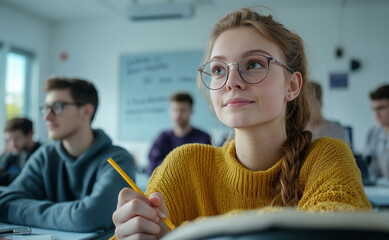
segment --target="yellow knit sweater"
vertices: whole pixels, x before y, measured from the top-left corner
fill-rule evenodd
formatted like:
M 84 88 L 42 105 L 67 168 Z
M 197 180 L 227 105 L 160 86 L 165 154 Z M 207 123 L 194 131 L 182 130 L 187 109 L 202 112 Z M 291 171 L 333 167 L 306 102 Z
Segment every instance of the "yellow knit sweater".
M 168 155 L 161 166 L 156 169 L 150 179 L 146 193 L 147 196 L 153 192 L 160 192 L 163 196 L 168 208 L 169 217 L 174 224 L 178 226 L 185 221 L 189 221 L 202 216 L 212 216 L 226 213 L 232 210 L 256 209 L 268 207 L 275 194 L 274 184 L 281 168 L 281 160 L 272 167 L 266 171 L 252 171 L 244 167 L 235 157 L 235 142 L 231 141 L 222 147 L 217 147 L 199 144 L 188 144 L 175 149 Z M 347 211 L 370 210 L 371 206 L 364 192 L 361 180 L 361 176 L 350 149 L 344 142 L 331 138 L 321 138 L 312 143 L 308 150 L 306 158 L 300 172 L 298 181 L 301 197 L 296 208 L 305 211 Z

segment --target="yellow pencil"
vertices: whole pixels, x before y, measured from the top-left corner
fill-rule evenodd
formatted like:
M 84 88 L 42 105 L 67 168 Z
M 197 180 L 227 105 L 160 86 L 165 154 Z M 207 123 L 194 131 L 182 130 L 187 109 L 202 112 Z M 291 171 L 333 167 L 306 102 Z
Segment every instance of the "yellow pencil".
M 112 158 L 110 158 L 107 160 L 117 171 L 137 193 L 141 194 L 145 196 L 145 195 L 131 179 L 117 164 Z M 171 221 L 165 216 L 163 219 L 162 217 L 162 219 L 169 228 L 171 230 L 175 229 L 175 227 Z

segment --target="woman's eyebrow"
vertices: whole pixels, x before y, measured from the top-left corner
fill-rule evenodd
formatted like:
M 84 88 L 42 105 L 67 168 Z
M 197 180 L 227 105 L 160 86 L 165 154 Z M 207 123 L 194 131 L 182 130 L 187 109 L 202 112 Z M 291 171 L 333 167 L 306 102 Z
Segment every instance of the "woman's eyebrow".
M 253 54 L 259 54 L 257 53 L 264 54 L 269 56 L 273 56 L 271 54 L 266 51 L 262 49 L 254 49 L 249 51 L 248 51 L 243 54 L 242 53 L 242 57 L 243 57 Z
M 267 55 L 271 57 L 272 57 L 272 55 L 266 51 L 262 49 L 255 49 L 247 51 L 242 54 L 241 53 L 241 58 L 254 54 L 262 54 Z M 217 55 L 209 59 L 212 60 L 220 60 L 225 61 L 227 58 L 225 56 Z

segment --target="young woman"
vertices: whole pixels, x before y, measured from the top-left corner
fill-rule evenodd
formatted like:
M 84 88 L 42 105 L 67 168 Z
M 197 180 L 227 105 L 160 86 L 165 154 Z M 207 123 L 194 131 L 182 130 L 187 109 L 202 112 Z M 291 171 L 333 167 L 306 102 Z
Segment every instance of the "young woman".
M 330 138 L 322 138 L 311 143 L 311 133 L 304 130 L 309 117 L 309 110 L 304 94 L 307 65 L 302 40 L 294 33 L 288 30 L 270 16 L 263 16 L 249 9 L 243 9 L 226 16 L 214 27 L 205 61 L 199 69 L 200 74 L 199 83 L 209 91 L 213 108 L 220 121 L 234 129 L 234 139 L 219 147 L 196 144 L 186 145 L 173 150 L 151 177 L 146 194 L 149 198 L 145 198 L 128 188 L 122 190 L 119 195 L 117 209 L 113 215 L 116 230 L 115 234 L 118 239 L 154 239 L 165 235 L 169 230 L 161 220 L 166 214 L 177 227 L 183 222 L 193 220 L 201 216 L 212 216 L 238 209 L 259 209 L 265 207 L 292 206 L 304 211 L 334 210 L 339 211 L 367 210 L 372 209 L 364 192 L 359 171 L 348 146 L 342 141 Z

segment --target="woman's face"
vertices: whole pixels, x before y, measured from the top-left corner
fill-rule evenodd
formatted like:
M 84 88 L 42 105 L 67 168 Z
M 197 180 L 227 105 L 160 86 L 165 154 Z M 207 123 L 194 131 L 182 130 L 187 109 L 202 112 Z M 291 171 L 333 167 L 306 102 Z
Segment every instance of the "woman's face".
M 241 128 L 254 127 L 270 123 L 285 124 L 285 114 L 286 102 L 296 98 L 298 94 L 291 99 L 290 92 L 290 81 L 292 74 L 287 71 L 281 66 L 273 62 L 270 62 L 268 74 L 264 80 L 257 84 L 251 84 L 244 82 L 237 70 L 237 65 L 230 65 L 230 72 L 226 83 L 220 90 L 210 90 L 210 95 L 216 114 L 221 121 L 228 126 L 234 128 Z M 260 54 L 275 58 L 283 63 L 285 62 L 280 49 L 275 44 L 264 37 L 255 29 L 248 27 L 241 27 L 223 32 L 216 40 L 211 53 L 211 59 L 219 59 L 227 64 L 239 62 L 244 57 L 254 54 Z

